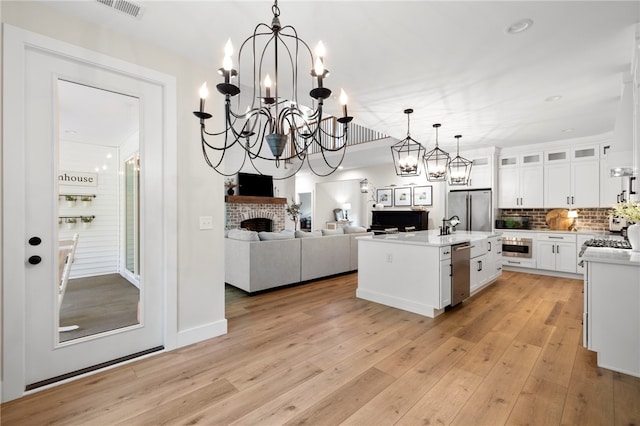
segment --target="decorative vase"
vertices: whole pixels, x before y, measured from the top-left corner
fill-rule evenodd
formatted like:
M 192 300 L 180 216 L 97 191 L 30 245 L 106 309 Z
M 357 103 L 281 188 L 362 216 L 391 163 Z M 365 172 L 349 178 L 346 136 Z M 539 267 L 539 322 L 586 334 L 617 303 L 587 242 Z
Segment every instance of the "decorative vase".
M 230 196 L 234 195 L 234 193 L 235 193 L 233 188 L 229 188 L 227 191 L 227 194 Z
M 632 224 L 627 229 L 627 237 L 632 247 L 632 250 L 636 252 L 640 252 L 640 224 Z

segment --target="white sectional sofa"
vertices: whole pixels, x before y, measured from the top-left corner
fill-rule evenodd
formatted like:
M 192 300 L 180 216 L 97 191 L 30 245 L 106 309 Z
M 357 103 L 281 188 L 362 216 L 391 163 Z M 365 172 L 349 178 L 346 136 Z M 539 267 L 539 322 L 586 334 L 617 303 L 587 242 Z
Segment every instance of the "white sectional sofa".
M 230 230 L 230 236 L 225 239 L 225 282 L 250 293 L 287 285 L 299 283 L 324 277 L 357 270 L 358 260 L 358 237 L 371 237 L 373 233 L 364 232 L 292 238 L 257 240 L 245 230 L 243 234 L 232 235 Z

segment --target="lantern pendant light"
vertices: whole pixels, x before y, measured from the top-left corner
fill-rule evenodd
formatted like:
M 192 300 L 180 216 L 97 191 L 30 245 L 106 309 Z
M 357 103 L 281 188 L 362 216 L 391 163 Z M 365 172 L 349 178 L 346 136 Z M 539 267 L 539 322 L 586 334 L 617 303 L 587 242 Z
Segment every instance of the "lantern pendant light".
M 432 125 L 436 131 L 435 149 L 424 155 L 423 160 L 427 176 L 427 180 L 431 182 L 437 182 L 446 181 L 447 173 L 447 167 L 450 161 L 450 155 L 438 147 L 438 130 L 441 124 L 437 123 Z
M 468 185 L 470 180 L 470 175 L 472 167 L 472 161 L 464 158 L 459 155 L 459 141 L 462 136 L 457 134 L 455 137 L 457 141 L 457 149 L 456 156 L 449 162 L 448 171 L 448 183 L 452 186 L 457 186 Z
M 410 136 L 410 114 L 413 113 L 413 109 L 405 109 L 404 112 L 407 116 L 407 137 L 394 145 L 391 148 L 396 174 L 403 177 L 417 176 L 421 174 L 420 167 L 420 160 L 426 151 L 424 147 Z

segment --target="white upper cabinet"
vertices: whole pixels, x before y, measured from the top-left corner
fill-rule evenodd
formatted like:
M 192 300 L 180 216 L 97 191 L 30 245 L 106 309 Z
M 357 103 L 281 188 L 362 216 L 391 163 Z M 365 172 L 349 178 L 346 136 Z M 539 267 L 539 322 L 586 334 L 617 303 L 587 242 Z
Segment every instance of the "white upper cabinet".
M 449 185 L 450 189 L 494 189 L 494 150 L 487 151 L 465 152 L 461 152 L 461 156 L 473 162 L 472 165 L 470 179 L 467 185 Z
M 472 166 L 469 185 L 467 186 L 471 189 L 476 189 L 493 188 L 493 164 L 492 157 L 488 156 L 471 158 Z
M 600 180 L 599 145 L 590 145 L 564 149 L 545 151 L 544 178 L 544 208 L 574 208 L 599 207 Z
M 543 194 L 543 157 L 542 152 L 533 152 L 535 153 L 519 154 L 499 157 L 498 182 L 498 208 L 542 208 L 544 199 Z

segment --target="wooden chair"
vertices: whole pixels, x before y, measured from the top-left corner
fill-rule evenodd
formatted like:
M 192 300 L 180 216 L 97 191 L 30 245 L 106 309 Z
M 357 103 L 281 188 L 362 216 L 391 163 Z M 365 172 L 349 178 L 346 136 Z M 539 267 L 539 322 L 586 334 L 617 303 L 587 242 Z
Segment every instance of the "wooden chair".
M 72 240 L 63 240 L 59 241 L 59 272 L 60 280 L 58 286 L 58 313 L 61 307 L 68 282 L 71 269 L 74 260 L 78 242 L 79 235 L 75 233 Z M 59 332 L 71 331 L 79 328 L 78 324 L 73 326 L 59 327 Z

